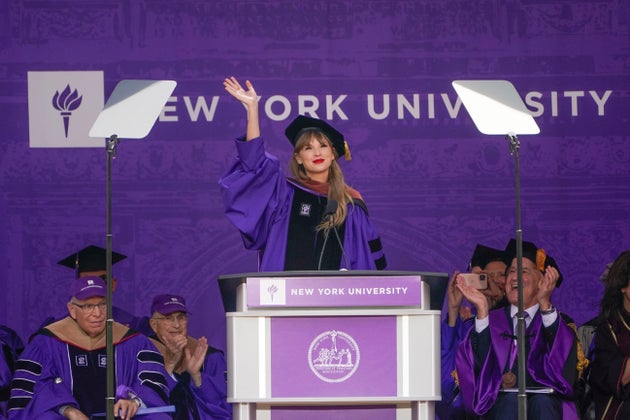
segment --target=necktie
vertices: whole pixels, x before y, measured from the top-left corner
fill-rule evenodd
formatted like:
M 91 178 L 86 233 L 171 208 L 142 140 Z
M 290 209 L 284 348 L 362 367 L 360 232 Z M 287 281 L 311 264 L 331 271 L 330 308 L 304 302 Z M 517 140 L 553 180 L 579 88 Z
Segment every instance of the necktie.
M 502 383 L 503 388 L 512 388 L 516 384 L 517 376 L 513 373 L 514 369 L 514 364 L 516 360 L 518 352 L 518 345 L 516 337 L 518 336 L 518 320 L 516 314 L 513 318 L 513 326 L 514 338 L 511 343 L 507 371 L 503 374 Z M 524 316 L 526 327 L 526 329 L 529 324 L 530 319 L 529 314 L 525 311 Z

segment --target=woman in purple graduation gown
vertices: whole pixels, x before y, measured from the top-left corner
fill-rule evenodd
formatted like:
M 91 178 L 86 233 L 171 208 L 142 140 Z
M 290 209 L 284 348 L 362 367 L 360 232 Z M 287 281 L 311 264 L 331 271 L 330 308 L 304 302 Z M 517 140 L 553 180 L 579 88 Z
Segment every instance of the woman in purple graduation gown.
M 258 97 L 251 82 L 245 81 L 245 90 L 235 78 L 231 77 L 224 80 L 225 90 L 246 106 L 247 114 L 246 136 L 236 140 L 237 157 L 220 180 L 226 215 L 240 231 L 246 248 L 260 251 L 261 256 L 259 271 L 315 270 L 319 269 L 332 270 L 344 269 L 359 270 L 385 269 L 386 263 L 379 235 L 371 222 L 365 205 L 360 194 L 346 184 L 338 160 L 341 156 L 349 160 L 349 150 L 342 134 L 322 120 L 299 115 L 287 128 L 285 133 L 295 149 L 289 167 L 294 178 L 286 178 L 276 157 L 266 153 L 259 126 Z

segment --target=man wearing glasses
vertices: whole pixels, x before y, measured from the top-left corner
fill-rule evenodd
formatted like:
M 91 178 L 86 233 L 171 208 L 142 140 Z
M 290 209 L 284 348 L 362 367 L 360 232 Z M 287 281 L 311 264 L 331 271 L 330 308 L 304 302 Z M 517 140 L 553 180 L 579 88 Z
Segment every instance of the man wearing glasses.
M 73 269 L 77 277 L 97 276 L 106 281 L 106 249 L 95 245 L 90 245 L 80 250 L 74 252 L 58 262 L 59 265 Z M 114 320 L 130 328 L 140 332 L 148 336 L 152 333 L 147 317 L 138 317 L 118 306 L 114 303 L 112 307 L 113 315 Z M 112 266 L 126 259 L 127 255 L 112 251 Z M 112 291 L 115 292 L 118 284 L 117 278 L 112 275 Z M 42 326 L 57 320 L 50 317 Z
M 36 333 L 25 349 L 17 363 L 9 404 L 9 418 L 32 419 L 62 417 L 72 419 L 87 419 L 94 414 L 106 412 L 106 367 L 108 362 L 106 352 L 106 320 L 107 306 L 105 281 L 98 276 L 88 276 L 75 279 L 70 290 L 70 299 L 67 304 L 68 316 L 47 326 Z M 117 390 L 114 411 L 123 419 L 132 418 L 140 407 L 165 406 L 168 402 L 168 386 L 162 358 L 147 337 L 115 321 L 113 328 L 115 375 Z M 151 419 L 168 419 L 170 415 L 155 413 Z
M 205 337 L 195 339 L 187 335 L 188 311 L 183 297 L 169 294 L 163 294 L 155 297 L 152 302 L 150 324 L 155 334 L 150 338 L 164 357 L 165 366 L 169 375 L 170 401 L 176 408 L 174 419 L 189 420 L 231 419 L 231 406 L 227 403 L 226 364 L 223 352 L 209 346 Z

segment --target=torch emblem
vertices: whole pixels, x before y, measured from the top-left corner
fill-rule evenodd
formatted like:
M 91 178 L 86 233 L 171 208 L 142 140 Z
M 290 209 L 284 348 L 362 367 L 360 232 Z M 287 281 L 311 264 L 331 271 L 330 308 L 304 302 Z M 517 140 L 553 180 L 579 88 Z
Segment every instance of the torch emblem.
M 62 92 L 56 91 L 52 99 L 52 104 L 55 109 L 59 111 L 63 121 L 65 133 L 65 137 L 68 138 L 69 124 L 71 113 L 81 105 L 82 99 L 82 95 L 79 95 L 76 89 L 72 90 L 68 84 Z

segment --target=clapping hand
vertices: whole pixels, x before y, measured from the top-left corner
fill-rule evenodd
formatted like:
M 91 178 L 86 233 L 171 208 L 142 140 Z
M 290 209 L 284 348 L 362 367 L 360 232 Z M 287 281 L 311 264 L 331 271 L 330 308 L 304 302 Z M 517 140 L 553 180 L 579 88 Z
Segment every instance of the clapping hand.
M 178 334 L 176 335 L 166 335 L 159 337 L 165 346 L 165 350 L 164 359 L 165 367 L 168 373 L 172 373 L 181 363 L 183 359 L 184 351 L 188 341 L 187 337 L 183 334 Z
M 201 386 L 201 377 L 200 370 L 203 365 L 208 348 L 207 338 L 201 337 L 198 341 L 196 347 L 192 353 L 189 348 L 185 348 L 185 364 L 187 372 L 190 374 L 193 381 L 197 387 Z
M 560 275 L 556 268 L 552 266 L 548 266 L 545 270 L 542 278 L 539 283 L 538 287 L 537 298 L 541 308 L 547 308 L 551 305 L 550 300 L 551 295 L 556 286 L 558 280 Z

